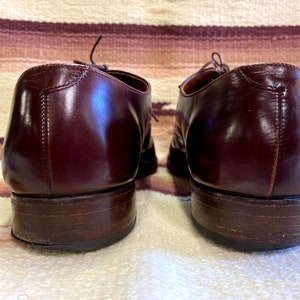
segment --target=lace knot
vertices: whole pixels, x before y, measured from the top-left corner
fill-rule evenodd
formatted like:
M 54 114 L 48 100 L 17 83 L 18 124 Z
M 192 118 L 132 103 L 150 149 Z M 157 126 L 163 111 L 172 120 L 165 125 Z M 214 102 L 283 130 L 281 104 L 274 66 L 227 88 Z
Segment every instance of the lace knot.
M 211 60 L 204 65 L 200 70 L 201 71 L 205 70 L 209 65 L 213 65 L 214 69 L 220 73 L 225 73 L 229 71 L 231 69 L 227 66 L 229 65 L 224 64 L 223 61 L 221 54 L 218 52 L 213 52 L 211 56 Z
M 97 39 L 91 51 L 90 56 L 90 62 L 92 63 L 87 63 L 77 60 L 72 61 L 77 64 L 92 66 L 104 72 L 108 70 L 108 67 L 105 65 L 97 65 L 94 60 L 93 57 L 95 50 L 97 47 L 102 38 L 102 35 L 100 35 Z

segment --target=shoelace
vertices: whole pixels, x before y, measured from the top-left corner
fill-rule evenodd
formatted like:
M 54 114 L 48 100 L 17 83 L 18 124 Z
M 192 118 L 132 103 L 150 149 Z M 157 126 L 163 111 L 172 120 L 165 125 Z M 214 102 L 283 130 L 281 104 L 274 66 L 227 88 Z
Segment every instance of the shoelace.
M 93 57 L 95 50 L 97 47 L 102 38 L 102 35 L 100 35 L 97 39 L 91 51 L 89 59 L 90 58 L 91 63 L 87 63 L 76 60 L 73 61 L 74 63 L 84 65 L 92 66 L 99 69 L 99 70 L 103 71 L 107 71 L 108 69 L 109 68 L 105 65 L 97 65 L 94 60 Z
M 223 61 L 221 54 L 218 52 L 213 52 L 211 56 L 211 60 L 204 65 L 199 71 L 200 72 L 205 70 L 209 65 L 213 65 L 214 69 L 220 73 L 225 73 L 229 71 L 231 69 L 227 66 L 229 65 L 224 64 Z

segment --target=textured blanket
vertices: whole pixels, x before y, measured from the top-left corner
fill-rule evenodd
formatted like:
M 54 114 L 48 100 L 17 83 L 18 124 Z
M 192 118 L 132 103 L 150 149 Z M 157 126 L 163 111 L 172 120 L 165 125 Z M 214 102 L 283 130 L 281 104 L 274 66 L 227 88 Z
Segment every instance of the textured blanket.
M 298 0 L 212 1 L 208 0 L 128 1 L 83 0 L 79 1 L 2 0 L 0 10 L 0 155 L 7 125 L 14 88 L 17 79 L 28 67 L 46 63 L 71 63 L 74 59 L 88 62 L 90 50 L 99 34 L 104 35 L 94 55 L 94 60 L 99 64 L 105 64 L 110 68 L 132 72 L 146 78 L 152 85 L 153 111 L 160 122 L 153 121 L 153 133 L 159 164 L 157 173 L 137 181 L 137 205 L 138 219 L 134 231 L 123 240 L 109 247 L 94 252 L 74 254 L 37 250 L 14 240 L 10 235 L 12 216 L 8 189 L 0 177 L 0 299 L 300 299 L 300 247 L 271 252 L 244 253 L 223 247 L 203 237 L 194 227 L 191 221 L 189 209 L 189 181 L 169 175 L 166 169 L 166 159 L 172 134 L 179 84 L 209 60 L 212 52 L 217 51 L 221 53 L 226 63 L 232 68 L 240 65 L 261 62 L 283 62 L 300 66 L 300 6 Z

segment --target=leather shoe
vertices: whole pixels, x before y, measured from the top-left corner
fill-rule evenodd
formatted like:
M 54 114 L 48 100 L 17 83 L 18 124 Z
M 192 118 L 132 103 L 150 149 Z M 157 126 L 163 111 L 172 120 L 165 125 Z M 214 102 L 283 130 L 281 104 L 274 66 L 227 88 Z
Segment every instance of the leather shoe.
M 151 135 L 151 88 L 146 80 L 136 75 L 118 70 L 108 70 L 106 66 L 97 66 L 92 59 L 93 52 L 101 37 L 97 41 L 91 53 L 91 65 L 78 62 L 74 64 L 52 64 L 33 67 L 23 73 L 17 83 L 12 108 L 11 118 L 5 139 L 2 165 L 4 180 L 13 192 L 11 197 L 13 213 L 12 235 L 18 239 L 43 248 L 73 251 L 87 251 L 106 246 L 126 236 L 134 226 L 136 218 L 135 197 L 135 176 L 144 176 L 154 172 L 157 165 L 154 146 Z
M 279 63 L 257 64 L 238 67 L 230 71 L 227 65 L 223 64 L 221 56 L 213 52 L 211 66 L 207 64 L 200 70 L 186 79 L 180 86 L 174 134 L 168 157 L 168 167 L 171 173 L 180 176 L 191 176 L 191 213 L 193 221 L 204 234 L 217 241 L 242 250 L 271 250 L 289 247 L 300 244 L 300 93 L 300 69 L 291 65 Z

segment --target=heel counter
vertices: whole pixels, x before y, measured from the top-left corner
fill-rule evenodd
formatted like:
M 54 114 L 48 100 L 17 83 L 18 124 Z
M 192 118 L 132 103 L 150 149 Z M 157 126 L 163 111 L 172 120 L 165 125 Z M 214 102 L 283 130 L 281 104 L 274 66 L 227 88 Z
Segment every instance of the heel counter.
M 108 189 L 125 184 L 133 180 L 137 170 L 141 151 L 145 119 L 150 118 L 150 97 L 131 88 L 115 78 L 89 66 L 59 65 L 50 65 L 34 69 L 24 75 L 17 85 L 10 127 L 6 139 L 4 163 L 3 162 L 5 180 L 15 193 L 20 193 L 46 195 L 62 195 L 88 193 Z
M 39 89 L 28 86 L 26 79 L 20 78 L 16 85 L 12 103 L 11 114 L 4 142 L 2 165 L 3 177 L 6 183 L 14 193 L 48 193 L 47 175 L 44 168 L 42 142 L 42 125 L 43 121 L 41 115 L 45 109 L 45 105 L 40 101 L 41 95 Z
M 262 88 L 267 88 L 276 91 L 277 97 L 277 103 L 276 110 L 277 114 L 275 126 L 276 128 L 276 135 L 274 149 L 274 160 L 269 187 L 268 192 L 268 196 L 278 197 L 283 196 L 291 196 L 300 194 L 300 137 L 299 133 L 300 129 L 300 69 L 295 66 L 287 64 L 281 64 L 269 64 L 255 65 L 248 67 L 241 67 L 238 71 L 242 79 L 250 80 L 250 84 L 258 85 Z
M 49 122 L 48 117 L 48 107 L 47 96 L 52 89 L 61 89 L 72 85 L 77 81 L 79 76 L 86 70 L 86 67 L 75 67 L 71 65 L 43 65 L 29 69 L 22 74 L 17 82 L 15 89 L 13 98 L 10 118 L 4 142 L 2 166 L 3 176 L 6 183 L 14 193 L 25 194 L 51 194 L 52 190 L 49 176 L 47 134 Z

